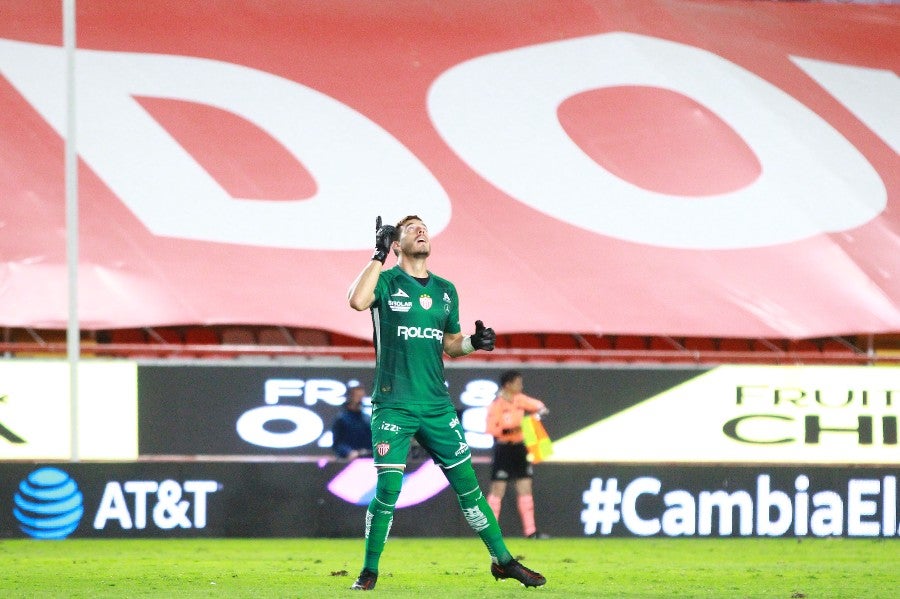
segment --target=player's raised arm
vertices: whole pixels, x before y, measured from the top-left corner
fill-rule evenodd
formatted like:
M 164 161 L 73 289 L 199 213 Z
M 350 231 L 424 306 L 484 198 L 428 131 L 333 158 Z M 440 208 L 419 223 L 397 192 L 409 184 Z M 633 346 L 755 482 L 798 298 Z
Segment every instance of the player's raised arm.
M 380 215 L 376 219 L 376 229 L 375 250 L 371 260 L 355 279 L 348 290 L 348 303 L 354 309 L 360 311 L 368 309 L 374 301 L 375 297 L 374 292 L 382 266 L 386 259 L 396 235 L 396 228 L 391 225 L 382 225 L 382 219 Z
M 496 335 L 493 329 L 489 327 L 485 327 L 481 320 L 475 321 L 475 331 L 472 335 L 464 336 L 460 333 L 449 335 L 445 334 L 443 347 L 445 352 L 452 357 L 459 357 L 473 352 L 477 350 L 493 351 L 496 339 Z

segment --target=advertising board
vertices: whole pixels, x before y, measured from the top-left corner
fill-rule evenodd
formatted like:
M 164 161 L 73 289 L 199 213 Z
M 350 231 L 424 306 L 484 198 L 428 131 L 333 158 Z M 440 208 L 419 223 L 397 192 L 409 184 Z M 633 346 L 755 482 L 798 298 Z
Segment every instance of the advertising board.
M 554 442 L 549 462 L 800 464 L 900 465 L 897 426 L 900 397 L 900 368 L 747 365 L 710 368 L 613 368 L 522 365 L 526 393 L 544 400 L 551 413 L 542 421 Z M 330 455 L 330 428 L 350 383 L 371 384 L 372 366 L 293 367 L 281 366 L 158 366 L 140 366 L 140 455 L 248 455 L 315 456 Z M 476 456 L 489 456 L 494 441 L 485 432 L 486 407 L 494 397 L 503 365 L 447 368 L 446 379 L 450 395 L 460 413 L 469 446 Z
M 368 500 L 372 495 L 375 475 L 370 459 L 351 462 L 193 462 L 38 464 L 0 463 L 0 538 L 63 539 L 67 538 L 302 537 L 362 537 Z M 541 464 L 536 467 L 535 497 L 541 529 L 556 537 L 841 537 L 898 538 L 897 468 L 847 468 L 812 466 L 677 466 L 573 464 Z M 431 485 L 441 474 L 430 462 L 411 464 L 390 533 L 395 537 L 474 536 L 462 515 L 455 495 L 448 487 Z M 508 539 L 522 535 L 513 497 L 508 497 L 499 519 Z M 489 477 L 489 465 L 481 463 L 475 469 L 483 484 Z M 361 486 L 356 496 L 345 495 L 349 478 Z
M 374 373 L 372 366 L 192 366 L 186 365 L 142 365 L 139 369 L 140 407 L 140 455 L 262 455 L 307 456 L 331 455 L 330 427 L 344 400 L 347 386 L 360 382 L 370 391 Z M 526 392 L 546 401 L 552 411 L 545 424 L 555 438 L 561 438 L 697 376 L 703 370 L 652 370 L 540 367 L 526 369 Z M 498 391 L 497 381 L 505 366 L 448 367 L 445 372 L 449 393 L 460 414 L 469 446 L 478 455 L 488 456 L 494 441 L 485 432 L 486 407 Z M 586 455 L 588 462 L 598 456 Z
M 63 360 L 0 360 L 0 460 L 66 460 L 71 458 L 71 418 L 69 364 Z M 88 460 L 132 460 L 137 458 L 137 364 L 132 361 L 85 361 L 80 362 L 78 376 L 78 458 Z
M 553 461 L 584 461 L 586 456 L 602 461 L 656 463 L 900 464 L 897 425 L 900 412 L 900 369 L 890 368 L 817 366 L 719 366 L 646 399 L 557 441 Z

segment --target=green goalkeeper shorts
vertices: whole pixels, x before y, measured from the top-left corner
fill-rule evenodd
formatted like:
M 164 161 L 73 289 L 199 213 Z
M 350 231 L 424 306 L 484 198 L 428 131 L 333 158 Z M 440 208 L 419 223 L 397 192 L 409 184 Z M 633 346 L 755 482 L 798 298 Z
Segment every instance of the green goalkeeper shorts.
M 444 406 L 373 406 L 372 421 L 373 451 L 375 466 L 405 466 L 413 437 L 424 448 L 439 467 L 447 469 L 472 458 L 459 417 L 453 406 L 449 403 Z

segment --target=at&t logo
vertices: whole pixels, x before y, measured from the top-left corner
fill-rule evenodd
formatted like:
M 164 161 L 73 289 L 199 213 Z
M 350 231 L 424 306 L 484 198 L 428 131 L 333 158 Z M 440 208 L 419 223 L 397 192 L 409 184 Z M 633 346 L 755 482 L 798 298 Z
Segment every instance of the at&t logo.
M 208 496 L 222 488 L 221 484 L 213 480 L 187 480 L 182 483 L 168 479 L 160 482 L 149 480 L 133 480 L 122 483 L 115 481 L 107 482 L 94 521 L 94 529 L 103 530 L 109 521 L 116 521 L 123 530 L 147 528 L 149 514 L 156 529 L 169 530 L 177 527 L 185 529 L 193 528 L 202 529 L 207 525 Z M 126 494 L 132 496 L 132 501 L 126 500 Z
M 84 513 L 83 497 L 75 480 L 62 470 L 51 467 L 43 467 L 33 472 L 19 484 L 18 490 L 15 494 L 13 513 L 24 533 L 36 539 L 64 539 L 76 530 Z

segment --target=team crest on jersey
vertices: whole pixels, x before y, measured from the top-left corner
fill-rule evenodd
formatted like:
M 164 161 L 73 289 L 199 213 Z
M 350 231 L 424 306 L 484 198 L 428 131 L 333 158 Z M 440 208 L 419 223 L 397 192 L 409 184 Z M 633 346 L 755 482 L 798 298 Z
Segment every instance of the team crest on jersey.
M 422 294 L 419 298 L 419 302 L 422 307 L 426 310 L 430 309 L 432 305 L 432 298 L 426 294 Z
M 390 444 L 385 442 L 380 443 L 376 444 L 375 449 L 376 453 L 380 456 L 383 457 L 389 452 L 390 448 Z

